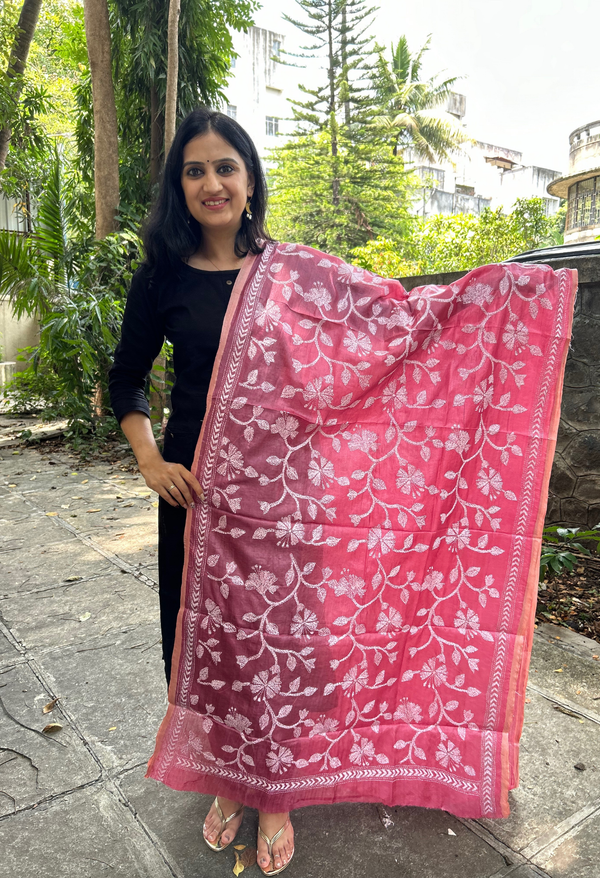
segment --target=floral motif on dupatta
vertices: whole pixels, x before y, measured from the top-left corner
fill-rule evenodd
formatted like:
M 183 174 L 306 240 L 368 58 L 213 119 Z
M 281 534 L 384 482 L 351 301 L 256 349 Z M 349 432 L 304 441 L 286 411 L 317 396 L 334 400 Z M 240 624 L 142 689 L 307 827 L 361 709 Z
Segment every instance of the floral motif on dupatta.
M 178 632 L 178 675 L 148 774 L 176 788 L 219 793 L 271 811 L 342 800 L 435 806 L 466 816 L 505 816 L 508 792 L 515 775 L 537 579 L 536 569 L 575 288 L 574 273 L 540 266 L 499 265 L 480 268 L 450 286 L 428 286 L 406 293 L 398 281 L 386 280 L 308 247 L 269 244 L 246 281 L 216 368 L 212 399 L 194 466 L 208 499 L 189 516 L 184 606 Z

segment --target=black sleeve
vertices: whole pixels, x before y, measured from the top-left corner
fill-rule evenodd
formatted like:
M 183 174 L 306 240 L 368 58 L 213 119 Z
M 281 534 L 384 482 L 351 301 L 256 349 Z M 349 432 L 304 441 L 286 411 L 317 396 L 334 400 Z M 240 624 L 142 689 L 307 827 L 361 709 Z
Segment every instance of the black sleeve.
M 134 275 L 128 295 L 123 320 L 120 340 L 115 351 L 114 362 L 109 372 L 109 391 L 111 403 L 115 416 L 119 422 L 129 411 L 140 411 L 150 417 L 150 408 L 145 393 L 146 380 L 154 360 L 160 352 L 164 339 L 164 331 L 158 311 L 158 291 L 155 284 L 149 282 L 146 271 L 143 266 Z

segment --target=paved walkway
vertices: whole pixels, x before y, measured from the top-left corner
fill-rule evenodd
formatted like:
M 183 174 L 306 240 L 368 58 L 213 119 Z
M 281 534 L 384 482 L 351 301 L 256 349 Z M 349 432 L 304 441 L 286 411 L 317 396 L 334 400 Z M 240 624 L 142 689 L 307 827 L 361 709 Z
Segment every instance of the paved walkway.
M 154 499 L 140 477 L 113 466 L 96 464 L 77 470 L 73 459 L 62 453 L 48 459 L 37 450 L 4 448 L 0 450 L 0 809 L 0 876 L 7 878 L 137 876 L 144 878 L 216 878 L 233 874 L 234 853 L 213 854 L 202 844 L 200 827 L 209 803 L 207 797 L 176 793 L 142 777 L 166 703 L 159 644 Z M 512 815 L 504 821 L 461 821 L 443 812 L 362 804 L 306 808 L 294 813 L 298 851 L 286 874 L 290 878 L 413 878 L 600 878 L 600 645 L 544 625 L 536 634 L 521 755 L 521 785 L 512 795 Z M 252 845 L 256 837 L 256 813 L 248 812 L 238 840 Z M 48 721 L 63 725 L 53 738 L 39 733 Z M 42 707 L 58 696 L 56 709 L 44 716 Z M 253 865 L 248 876 L 261 874 Z

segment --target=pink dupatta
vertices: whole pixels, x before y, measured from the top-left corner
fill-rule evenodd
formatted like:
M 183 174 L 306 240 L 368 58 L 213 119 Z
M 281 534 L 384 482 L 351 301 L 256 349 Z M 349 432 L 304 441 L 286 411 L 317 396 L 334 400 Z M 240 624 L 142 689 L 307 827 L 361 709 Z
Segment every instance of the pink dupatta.
M 518 783 L 518 752 L 535 608 L 540 546 L 576 285 L 574 271 L 508 264 L 481 267 L 449 287 L 429 286 L 406 292 L 398 281 L 385 280 L 308 247 L 269 243 L 261 257 L 248 257 L 233 291 L 193 467 L 207 499 L 187 515 L 184 581 L 167 715 L 161 726 L 147 775 L 178 789 L 220 794 L 270 812 L 339 801 L 368 801 L 439 808 L 467 817 L 508 815 L 508 791 Z

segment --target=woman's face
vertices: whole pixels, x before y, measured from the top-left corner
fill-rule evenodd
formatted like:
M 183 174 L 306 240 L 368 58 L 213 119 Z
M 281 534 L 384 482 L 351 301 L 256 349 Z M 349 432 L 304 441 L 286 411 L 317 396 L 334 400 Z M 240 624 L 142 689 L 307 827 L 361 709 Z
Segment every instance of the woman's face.
M 247 200 L 252 195 L 254 184 L 253 176 L 248 173 L 242 157 L 227 141 L 213 131 L 196 137 L 187 143 L 183 151 L 183 163 L 181 183 L 187 207 L 191 215 L 207 230 L 238 232 Z

